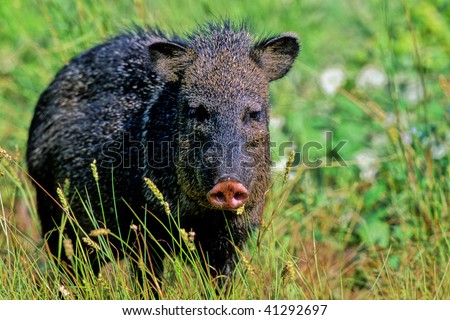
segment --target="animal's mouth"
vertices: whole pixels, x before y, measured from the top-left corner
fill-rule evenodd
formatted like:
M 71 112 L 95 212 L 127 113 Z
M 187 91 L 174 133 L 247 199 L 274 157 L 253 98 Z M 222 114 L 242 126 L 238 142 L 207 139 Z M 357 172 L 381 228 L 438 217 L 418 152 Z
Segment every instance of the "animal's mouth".
M 241 208 L 241 207 L 233 209 L 229 208 L 226 209 L 226 208 L 217 207 L 210 204 L 206 201 L 205 202 L 201 201 L 202 202 L 198 202 L 199 205 L 205 208 L 212 209 L 210 210 L 223 211 L 237 212 L 242 209 Z

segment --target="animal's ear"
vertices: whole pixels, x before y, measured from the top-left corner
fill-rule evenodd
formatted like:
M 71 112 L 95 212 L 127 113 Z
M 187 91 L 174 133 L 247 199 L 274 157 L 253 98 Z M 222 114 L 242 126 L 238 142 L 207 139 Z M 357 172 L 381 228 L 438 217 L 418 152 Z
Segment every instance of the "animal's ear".
M 251 52 L 251 58 L 264 70 L 270 82 L 271 81 L 278 79 L 284 76 L 291 68 L 300 50 L 300 43 L 297 36 L 292 33 L 286 33 L 279 36 L 263 40 L 257 43 Z
M 151 63 L 155 71 L 167 81 L 172 82 L 176 82 L 179 78 L 181 71 L 184 70 L 188 63 L 192 62 L 193 54 L 189 49 L 179 44 L 171 42 L 166 41 L 162 42 L 156 42 L 149 45 L 148 50 Z

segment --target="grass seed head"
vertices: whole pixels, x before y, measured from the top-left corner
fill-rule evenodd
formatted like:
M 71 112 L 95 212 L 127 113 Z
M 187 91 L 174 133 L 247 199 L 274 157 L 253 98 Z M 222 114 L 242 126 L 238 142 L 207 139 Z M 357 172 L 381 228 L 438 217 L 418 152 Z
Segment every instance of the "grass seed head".
M 66 197 L 63 191 L 59 186 L 57 189 L 57 194 L 63 208 L 67 213 L 69 210 L 69 205 Z
M 92 175 L 93 175 L 95 181 L 98 182 L 99 180 L 98 170 L 96 164 L 96 160 L 94 159 L 92 163 L 90 165 L 92 171 Z
M 70 238 L 66 238 L 64 239 L 63 240 L 63 247 L 65 254 L 69 260 L 70 261 L 72 261 L 73 260 L 74 252 L 72 240 Z
M 107 290 L 111 289 L 110 288 L 107 282 L 103 276 L 101 272 L 100 272 L 97 278 L 96 284 L 97 286 Z
M 85 243 L 89 246 L 95 249 L 96 250 L 100 250 L 100 248 L 99 244 L 95 242 L 91 239 L 88 237 L 84 237 L 83 236 L 82 241 Z
M 245 209 L 245 205 L 244 205 L 240 207 L 239 207 L 236 212 L 237 215 L 242 215 L 244 213 Z
M 291 150 L 289 157 L 286 163 L 286 168 L 283 181 L 283 184 L 285 184 L 288 180 L 291 169 L 295 158 L 295 150 Z
M 191 231 L 187 232 L 186 231 L 184 228 L 180 229 L 180 235 L 184 242 L 187 246 L 190 251 L 194 251 L 196 249 L 195 246 L 194 239 L 195 241 L 195 233 L 191 228 Z
M 244 265 L 246 269 L 249 273 L 250 275 L 254 276 L 255 274 L 254 268 L 252 266 L 250 262 L 244 255 L 241 255 L 241 260 Z
M 9 161 L 13 161 L 13 160 L 12 156 L 7 153 L 7 151 L 0 147 L 0 160 L 2 160 L 4 158 Z
M 109 235 L 111 232 L 111 230 L 106 228 L 98 228 L 100 229 L 91 230 L 89 234 L 89 236 L 97 237 L 101 235 Z
M 292 261 L 287 261 L 284 267 L 283 267 L 281 275 L 283 280 L 284 281 L 288 283 L 294 281 L 296 277 L 295 272 L 295 267 Z
M 170 209 L 169 205 L 164 199 L 164 197 L 160 190 L 157 187 L 153 182 L 153 181 L 148 178 L 144 178 L 145 183 L 159 201 L 160 201 L 161 205 L 163 205 L 165 211 L 167 215 L 170 215 Z

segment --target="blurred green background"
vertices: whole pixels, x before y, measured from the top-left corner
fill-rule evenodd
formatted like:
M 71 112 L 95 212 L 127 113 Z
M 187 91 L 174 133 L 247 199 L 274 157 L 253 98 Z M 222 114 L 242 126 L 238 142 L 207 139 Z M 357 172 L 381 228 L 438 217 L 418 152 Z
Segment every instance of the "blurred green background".
M 59 69 L 75 55 L 134 25 L 148 25 L 183 34 L 195 28 L 196 24 L 219 17 L 248 21 L 258 36 L 293 31 L 301 37 L 302 51 L 293 69 L 285 78 L 272 84 L 272 140 L 278 143 L 291 140 L 304 157 L 304 147 L 311 141 L 326 145 L 326 132 L 333 132 L 333 145 L 346 141 L 338 153 L 346 163 L 330 162 L 332 154 L 317 148 L 309 149 L 309 160 L 323 160 L 321 168 L 311 168 L 301 164 L 292 167 L 287 187 L 282 183 L 287 158 L 274 149 L 272 156 L 278 167 L 274 169 L 274 184 L 266 210 L 266 215 L 277 214 L 273 221 L 277 245 L 296 259 L 299 270 L 309 270 L 309 257 L 321 265 L 302 280 L 320 284 L 306 297 L 321 298 L 450 298 L 449 260 L 450 256 L 449 206 L 450 90 L 450 2 L 446 0 L 366 0 L 323 0 L 185 1 L 163 0 L 107 1 L 2 1 L 0 11 L 0 146 L 15 156 L 23 165 L 28 128 L 36 101 Z M 6 176 L 0 178 L 0 190 L 11 208 L 20 193 L 5 191 L 10 182 Z M 329 281 L 319 282 L 324 273 Z

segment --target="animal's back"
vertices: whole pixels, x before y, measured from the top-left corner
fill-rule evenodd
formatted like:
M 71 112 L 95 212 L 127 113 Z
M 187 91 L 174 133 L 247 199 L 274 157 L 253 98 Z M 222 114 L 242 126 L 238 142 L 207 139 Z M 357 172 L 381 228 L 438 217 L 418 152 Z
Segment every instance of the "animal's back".
M 139 31 L 118 36 L 83 53 L 73 59 L 58 73 L 53 81 L 40 97 L 30 129 L 27 156 L 30 175 L 40 183 L 37 190 L 38 209 L 44 234 L 54 228 L 56 222 L 60 221 L 62 211 L 53 200 L 48 197 L 47 192 L 55 196 L 56 188 L 69 181 L 72 189 L 77 189 L 83 199 L 91 198 L 94 207 L 98 207 L 96 184 L 94 183 L 90 165 L 95 158 L 102 181 L 100 185 L 106 216 L 113 228 L 117 223 L 116 214 L 112 211 L 115 205 L 112 195 L 112 183 L 114 176 L 124 182 L 113 191 L 116 199 L 126 199 L 139 205 L 143 203 L 142 195 L 137 191 L 142 184 L 142 177 L 138 165 L 125 165 L 113 162 L 118 160 L 126 161 L 131 158 L 143 157 L 142 152 L 134 145 L 131 149 L 135 154 L 121 154 L 119 159 L 110 156 L 108 146 L 114 147 L 113 142 L 117 142 L 121 152 L 127 149 L 127 144 L 135 144 L 141 139 L 142 119 L 145 108 L 158 94 L 161 89 L 160 80 L 151 68 L 147 60 L 147 49 L 150 44 L 163 38 L 160 32 L 152 30 L 146 31 Z M 84 228 L 91 225 L 84 208 L 77 201 L 73 201 L 74 208 L 77 212 L 79 221 Z M 100 216 L 99 210 L 93 209 Z M 132 159 L 138 161 L 143 159 Z M 113 173 L 111 167 L 115 168 Z

